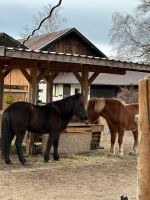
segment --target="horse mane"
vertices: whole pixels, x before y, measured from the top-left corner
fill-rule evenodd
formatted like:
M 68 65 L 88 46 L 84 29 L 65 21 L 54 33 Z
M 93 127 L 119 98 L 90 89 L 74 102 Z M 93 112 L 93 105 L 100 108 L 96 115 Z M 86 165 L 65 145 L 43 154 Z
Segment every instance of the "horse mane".
M 113 99 L 118 101 L 123 105 L 125 106 L 128 105 L 124 100 L 116 98 L 113 98 Z
M 104 109 L 105 106 L 107 101 L 108 101 L 117 102 L 115 103 L 119 102 L 117 103 L 124 105 L 122 106 L 126 106 L 129 104 L 126 104 L 126 102 L 120 99 L 114 98 L 104 98 L 92 97 L 89 101 L 88 105 L 90 106 L 88 107 L 93 107 L 95 112 L 99 113 L 100 112 Z
M 50 103 L 52 105 L 56 107 L 58 108 L 56 109 L 67 110 L 71 110 L 69 109 L 73 107 L 71 106 L 74 106 L 75 101 L 81 98 L 82 98 L 82 94 L 81 93 L 77 93 L 73 95 L 60 100 L 54 101 Z
M 105 102 L 105 98 L 101 98 L 93 97 L 89 100 L 89 107 L 93 107 L 94 105 L 94 111 L 98 113 L 102 111 L 104 108 L 106 103 Z

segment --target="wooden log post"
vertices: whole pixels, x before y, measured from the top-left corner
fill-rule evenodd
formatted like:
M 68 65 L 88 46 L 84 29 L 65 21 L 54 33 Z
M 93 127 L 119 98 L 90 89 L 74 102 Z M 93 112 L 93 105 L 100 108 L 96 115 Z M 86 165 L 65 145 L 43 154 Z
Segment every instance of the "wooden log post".
M 4 89 L 4 75 L 2 71 L 2 68 L 0 68 L 0 110 L 4 109 L 3 108 L 3 103 Z
M 0 68 L 0 161 L 1 159 L 1 149 L 2 145 L 1 142 L 2 144 L 1 137 L 1 123 L 2 115 L 3 103 L 4 89 L 4 76 L 2 70 L 2 68 Z
M 82 80 L 81 87 L 81 91 L 83 94 L 85 98 L 86 103 L 87 105 L 88 99 L 88 85 L 89 87 L 88 81 L 88 77 L 89 75 L 88 70 L 86 70 L 82 72 Z
M 47 94 L 46 99 L 47 103 L 52 101 L 53 99 L 53 81 L 56 77 L 58 74 L 59 73 L 52 73 L 48 76 L 46 76 L 47 82 Z M 47 142 L 49 137 L 49 134 L 43 134 L 42 137 L 42 151 L 43 155 L 46 149 Z
M 29 96 L 29 101 L 34 104 L 37 104 L 37 91 L 38 87 L 37 83 L 38 85 L 37 76 L 38 70 L 36 66 L 31 67 L 30 71 L 31 77 L 30 87 Z M 35 135 L 32 133 L 28 133 L 27 139 L 26 152 L 28 156 L 29 154 L 32 155 L 34 150 L 34 145 Z
M 138 183 L 137 196 L 137 200 L 150 200 L 150 77 L 146 77 L 145 79 L 139 81 L 139 117 L 138 121 L 139 135 L 139 147 L 138 166 Z

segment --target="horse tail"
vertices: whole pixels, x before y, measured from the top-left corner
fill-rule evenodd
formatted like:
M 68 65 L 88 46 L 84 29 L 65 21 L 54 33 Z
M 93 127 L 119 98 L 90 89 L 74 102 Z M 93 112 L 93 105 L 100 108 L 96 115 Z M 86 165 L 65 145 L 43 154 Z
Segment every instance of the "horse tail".
M 9 152 L 10 154 L 9 150 L 10 152 L 11 136 L 11 131 L 10 120 L 9 113 L 8 111 L 4 111 L 4 112 L 2 116 L 1 130 L 2 150 L 2 156 L 5 161 L 7 164 L 10 163 Z

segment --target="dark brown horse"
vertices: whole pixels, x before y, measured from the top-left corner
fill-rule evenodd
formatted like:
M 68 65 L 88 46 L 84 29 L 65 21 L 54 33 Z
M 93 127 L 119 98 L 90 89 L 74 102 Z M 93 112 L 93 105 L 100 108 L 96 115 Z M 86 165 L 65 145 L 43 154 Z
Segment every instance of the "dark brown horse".
M 100 116 L 104 117 L 105 118 L 109 128 L 111 136 L 111 145 L 110 152 L 115 155 L 115 146 L 116 136 L 118 132 L 119 153 L 120 156 L 123 156 L 123 142 L 124 130 L 128 130 L 132 131 L 134 138 L 133 153 L 137 153 L 138 141 L 138 129 L 137 124 L 135 120 L 135 114 L 136 116 L 139 112 L 139 105 L 135 103 L 133 104 L 125 104 L 119 100 L 112 98 L 91 98 L 89 101 L 87 110 L 90 123 L 94 123 L 98 118 Z
M 83 121 L 87 120 L 87 113 L 85 109 L 84 103 L 84 99 L 82 94 L 76 94 L 65 99 L 49 103 L 43 106 L 37 106 L 30 103 L 24 102 L 16 102 L 12 104 L 4 111 L 2 119 L 2 126 L 1 130 L 2 138 L 2 152 L 6 163 L 8 164 L 11 162 L 9 153 L 11 142 L 16 134 L 16 139 L 15 143 L 19 159 L 22 164 L 25 164 L 26 162 L 22 152 L 22 142 L 24 137 L 27 130 L 33 133 L 40 134 L 49 133 L 49 138 L 47 143 L 47 147 L 44 155 L 44 159 L 47 163 L 50 158 L 49 156 L 52 144 L 54 148 L 54 152 L 53 156 L 55 160 L 59 160 L 58 147 L 60 133 L 64 131 L 68 123 L 74 115 Z

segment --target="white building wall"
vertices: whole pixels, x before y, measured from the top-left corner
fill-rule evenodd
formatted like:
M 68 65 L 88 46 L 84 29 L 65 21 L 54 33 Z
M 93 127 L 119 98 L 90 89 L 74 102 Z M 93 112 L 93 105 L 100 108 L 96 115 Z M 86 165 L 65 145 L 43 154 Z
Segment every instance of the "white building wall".
M 46 98 L 47 84 L 45 82 L 41 82 L 40 84 L 39 82 L 39 89 L 43 91 L 39 92 L 39 95 L 38 100 L 42 101 L 42 103 L 46 103 Z
M 53 101 L 59 100 L 63 98 L 63 84 L 55 84 L 53 87 Z
M 58 100 L 63 99 L 63 84 L 55 84 L 53 87 L 53 101 L 57 101 Z M 39 85 L 39 89 L 42 89 L 42 92 L 39 92 L 39 100 L 43 101 L 42 102 L 42 103 L 46 103 L 46 98 L 47 84 L 45 83 L 40 83 Z M 79 92 L 81 92 L 81 89 L 80 84 L 71 84 L 71 88 L 70 95 L 74 95 L 75 93 L 75 91 L 79 89 Z M 89 92 L 88 99 L 90 98 L 90 90 Z

